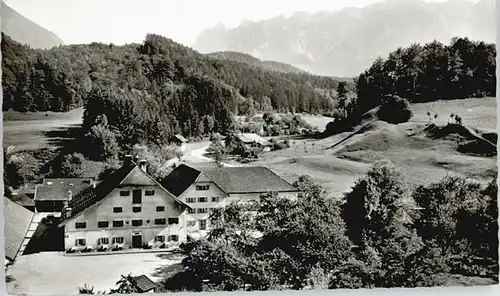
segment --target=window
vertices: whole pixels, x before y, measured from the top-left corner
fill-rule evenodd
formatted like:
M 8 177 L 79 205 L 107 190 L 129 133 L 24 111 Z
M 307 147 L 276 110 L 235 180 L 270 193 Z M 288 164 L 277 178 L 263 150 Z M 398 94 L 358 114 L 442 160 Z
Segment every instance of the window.
M 98 221 L 98 228 L 105 228 L 109 227 L 109 221 Z
M 155 242 L 165 242 L 165 236 L 159 235 L 157 236 L 155 236 Z
M 98 245 L 105 245 L 109 244 L 109 238 L 105 237 L 107 238 L 99 238 L 98 241 Z
M 196 185 L 196 190 L 199 191 L 204 191 L 209 190 L 209 185 Z
M 157 206 L 156 208 L 156 212 L 164 212 L 165 211 L 165 207 L 163 206 Z
M 199 229 L 202 230 L 206 230 L 206 220 L 199 220 Z
M 130 191 L 126 190 L 122 190 L 121 192 L 120 190 L 120 196 L 129 196 L 130 195 Z
M 113 221 L 112 225 L 114 226 L 112 227 L 123 227 L 124 223 L 123 220 L 115 220 L 117 221 Z
M 122 207 L 114 207 L 113 210 L 114 213 L 119 213 L 123 212 L 123 211 Z
M 84 239 L 79 238 L 81 239 L 76 239 L 75 244 L 77 246 L 85 246 L 86 244 L 86 240 Z
M 206 197 L 198 197 L 198 202 L 203 203 L 208 201 L 208 198 Z
M 139 206 L 134 206 L 132 209 L 134 213 L 138 213 L 142 211 L 142 208 Z
M 207 213 L 208 213 L 208 209 L 206 208 L 198 208 L 197 211 L 198 214 Z
M 166 219 L 164 218 L 158 218 L 160 219 L 155 219 L 154 223 L 156 224 L 154 225 L 165 225 L 166 223 Z
M 192 227 L 196 225 L 196 221 L 187 221 L 186 224 L 188 227 Z
M 186 202 L 189 203 L 195 203 L 196 202 L 196 198 L 186 198 Z
M 177 217 L 170 217 L 172 218 L 168 218 L 168 224 L 170 225 L 175 224 L 179 224 L 179 218 Z
M 146 196 L 153 196 L 155 192 L 153 191 L 155 190 L 146 190 L 145 193 Z
M 132 197 L 133 201 L 133 204 L 141 204 L 142 202 L 142 190 L 140 189 L 137 189 L 133 190 L 133 199 Z
M 122 244 L 124 242 L 124 238 L 122 237 L 113 237 L 113 241 L 112 239 L 113 244 Z
M 143 220 L 132 220 L 132 226 L 142 226 L 143 222 Z
M 178 235 L 170 235 L 169 240 L 172 241 L 177 242 L 179 240 Z
M 76 222 L 75 224 L 75 228 L 79 229 L 86 228 L 86 222 Z
M 219 197 L 212 197 L 211 201 L 214 202 L 219 202 Z
M 188 210 L 189 215 L 190 214 L 196 214 L 196 209 L 190 208 Z

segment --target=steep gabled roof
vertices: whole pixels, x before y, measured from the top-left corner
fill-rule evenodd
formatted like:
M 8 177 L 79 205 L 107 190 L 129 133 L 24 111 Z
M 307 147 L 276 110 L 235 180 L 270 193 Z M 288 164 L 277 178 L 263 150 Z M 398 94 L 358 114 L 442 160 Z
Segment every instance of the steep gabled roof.
M 4 235 L 5 257 L 12 261 L 15 260 L 16 256 L 20 249 L 28 231 L 34 215 L 34 213 L 17 204 L 6 197 L 4 197 Z
M 173 194 L 178 197 L 179 196 L 196 181 L 201 172 L 195 168 L 182 164 L 174 169 L 161 183 L 167 190 Z
M 91 207 L 95 206 L 110 194 L 115 189 L 124 186 L 158 186 L 163 190 L 176 202 L 182 206 L 189 207 L 189 206 L 179 200 L 152 177 L 144 171 L 136 164 L 133 161 L 128 163 L 124 163 L 121 167 L 108 177 L 96 185 L 96 187 L 88 187 L 72 198 L 71 202 L 68 204 L 71 208 L 71 217 L 65 217 L 66 221 L 79 215 Z
M 190 165 L 182 164 L 174 169 L 171 173 L 162 183 L 168 190 L 177 196 L 181 195 L 184 191 L 196 181 L 212 181 L 220 187 L 225 192 L 229 194 L 234 193 L 254 193 L 277 192 L 298 192 L 299 190 L 283 179 L 266 167 L 226 167 L 216 168 L 212 166 L 204 165 Z

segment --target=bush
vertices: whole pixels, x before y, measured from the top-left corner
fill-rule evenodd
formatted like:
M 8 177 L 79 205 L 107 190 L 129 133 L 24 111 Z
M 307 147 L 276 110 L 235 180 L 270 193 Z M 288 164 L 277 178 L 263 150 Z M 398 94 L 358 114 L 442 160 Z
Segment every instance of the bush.
M 73 178 L 78 178 L 83 176 L 84 170 L 84 163 L 85 159 L 82 153 L 74 153 L 65 155 L 64 154 L 61 164 L 59 173 L 60 177 Z
M 401 98 L 398 96 L 387 96 L 383 101 L 379 108 L 377 114 L 380 120 L 385 121 L 389 123 L 396 124 L 407 122 L 413 115 L 408 100 Z

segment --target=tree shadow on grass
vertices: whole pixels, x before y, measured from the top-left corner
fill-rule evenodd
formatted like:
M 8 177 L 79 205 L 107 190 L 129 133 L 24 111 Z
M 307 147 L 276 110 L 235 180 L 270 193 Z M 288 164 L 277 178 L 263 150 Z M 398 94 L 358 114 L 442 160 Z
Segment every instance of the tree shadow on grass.
M 82 138 L 82 129 L 80 124 L 73 124 L 65 127 L 61 127 L 50 130 L 51 131 L 44 132 L 44 136 L 46 137 L 49 144 L 67 151 L 78 151 L 78 145 L 79 141 L 78 140 Z

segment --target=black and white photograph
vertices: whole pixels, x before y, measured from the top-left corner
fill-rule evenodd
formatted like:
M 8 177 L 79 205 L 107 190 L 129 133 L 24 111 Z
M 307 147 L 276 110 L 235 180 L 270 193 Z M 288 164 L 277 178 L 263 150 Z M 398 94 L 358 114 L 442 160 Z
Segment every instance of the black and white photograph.
M 496 72 L 497 0 L 2 0 L 1 4 L 1 67 L 3 132 L 3 225 L 5 286 L 8 295 L 50 295 L 230 292 L 281 292 L 355 289 L 485 287 L 499 284 Z

